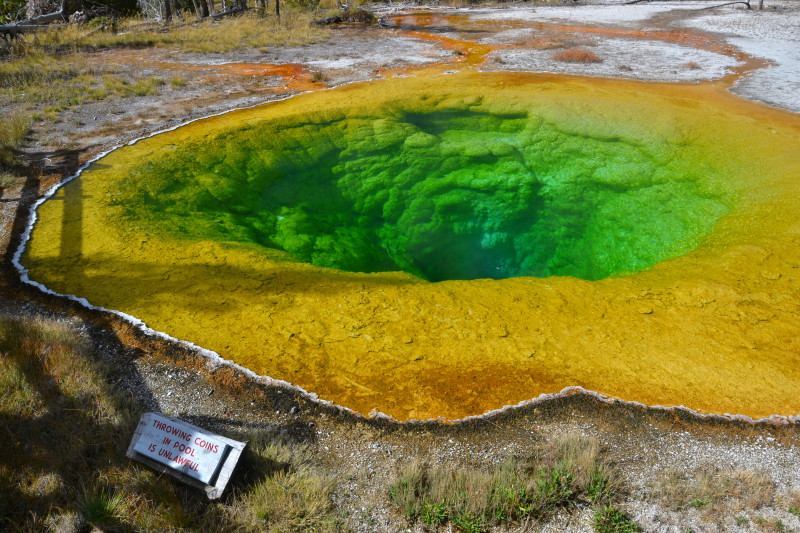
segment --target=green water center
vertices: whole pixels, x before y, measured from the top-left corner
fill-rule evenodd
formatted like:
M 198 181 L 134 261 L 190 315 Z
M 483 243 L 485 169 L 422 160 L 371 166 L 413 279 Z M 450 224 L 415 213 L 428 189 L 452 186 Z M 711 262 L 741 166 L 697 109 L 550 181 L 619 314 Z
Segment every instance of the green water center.
M 691 146 L 617 127 L 604 128 L 589 116 L 572 116 L 562 124 L 534 111 L 493 111 L 478 104 L 431 105 L 429 109 L 423 104 L 412 110 L 399 105 L 362 113 L 314 113 L 248 125 L 212 138 L 179 146 L 133 169 L 115 201 L 135 223 L 179 237 L 252 243 L 289 254 L 288 259 L 351 272 L 403 271 L 431 281 L 489 278 L 568 276 L 594 280 L 648 269 L 657 262 L 692 251 L 730 209 L 725 198 L 707 185 L 716 181 Z

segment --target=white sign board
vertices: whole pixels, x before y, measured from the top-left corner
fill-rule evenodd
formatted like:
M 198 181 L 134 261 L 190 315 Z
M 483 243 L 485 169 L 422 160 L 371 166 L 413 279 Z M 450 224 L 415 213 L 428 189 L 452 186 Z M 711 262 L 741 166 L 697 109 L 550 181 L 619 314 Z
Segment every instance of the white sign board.
M 139 423 L 127 452 L 128 457 L 143 463 L 157 470 L 171 475 L 188 484 L 204 490 L 209 498 L 213 499 L 221 496 L 247 443 L 239 442 L 165 415 L 154 413 L 145 413 Z
M 182 423 L 155 413 L 146 413 L 146 424 L 134 445 L 134 451 L 181 472 L 204 483 L 209 483 L 219 467 L 228 450 L 228 445 L 210 434 L 190 424 Z

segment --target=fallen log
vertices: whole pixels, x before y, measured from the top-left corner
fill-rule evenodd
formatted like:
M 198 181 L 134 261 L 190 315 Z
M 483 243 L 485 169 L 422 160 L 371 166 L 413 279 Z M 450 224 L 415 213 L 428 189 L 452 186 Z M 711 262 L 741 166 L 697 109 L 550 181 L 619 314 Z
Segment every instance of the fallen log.
M 68 16 L 66 6 L 66 0 L 61 0 L 61 5 L 59 11 L 34 17 L 14 23 L 8 24 L 0 25 L 0 33 L 4 40 L 8 41 L 9 37 L 14 38 L 18 37 L 20 34 L 32 31 L 36 31 L 44 27 L 44 25 L 57 20 L 68 21 Z
M 34 25 L 45 24 L 60 19 L 67 21 L 68 17 L 66 6 L 66 0 L 62 0 L 59 11 L 52 13 L 42 15 L 18 22 L 17 25 Z
M 49 28 L 54 27 L 63 27 L 67 24 L 50 25 L 44 26 L 46 25 L 14 24 L 7 24 L 5 25 L 0 25 L 0 32 L 12 34 L 17 34 L 30 31 L 35 31 Z

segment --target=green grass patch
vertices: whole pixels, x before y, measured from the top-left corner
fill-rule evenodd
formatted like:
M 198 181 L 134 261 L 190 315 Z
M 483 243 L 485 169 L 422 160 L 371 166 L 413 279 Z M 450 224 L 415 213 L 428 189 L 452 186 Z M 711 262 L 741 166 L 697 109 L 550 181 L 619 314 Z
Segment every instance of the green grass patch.
M 617 509 L 612 505 L 607 505 L 595 511 L 592 522 L 595 530 L 599 533 L 636 533 L 642 531 L 641 527 L 633 521 L 631 517 L 626 513 Z
M 169 81 L 171 87 L 176 88 L 181 88 L 186 86 L 187 82 L 185 78 L 181 76 L 173 76 Z

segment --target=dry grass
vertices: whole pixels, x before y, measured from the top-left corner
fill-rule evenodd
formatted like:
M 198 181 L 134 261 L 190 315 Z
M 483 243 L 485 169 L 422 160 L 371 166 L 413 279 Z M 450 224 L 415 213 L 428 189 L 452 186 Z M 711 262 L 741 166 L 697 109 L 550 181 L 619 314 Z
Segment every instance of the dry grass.
M 311 10 L 285 9 L 280 20 L 273 16 L 264 16 L 251 12 L 241 16 L 227 17 L 218 21 L 209 21 L 193 24 L 176 24 L 171 27 L 151 26 L 141 27 L 142 19 L 125 19 L 117 22 L 116 32 L 106 31 L 94 33 L 84 26 L 76 25 L 37 33 L 36 40 L 27 44 L 27 50 L 91 50 L 112 47 L 173 47 L 187 52 L 208 53 L 222 53 L 244 48 L 264 48 L 273 46 L 306 44 L 320 40 L 327 35 L 327 30 L 312 25 L 315 15 Z
M 532 48 L 539 50 L 555 50 L 562 49 L 568 46 L 566 39 L 553 38 L 548 39 L 544 39 L 533 41 L 531 44 Z
M 761 532 L 782 533 L 789 531 L 784 523 L 780 519 L 774 518 L 767 518 L 760 516 L 755 516 L 752 520 L 756 527 L 756 530 Z
M 22 110 L 15 110 L 0 116 L 0 172 L 7 165 L 13 161 L 14 153 L 23 143 L 30 129 L 33 119 L 33 114 Z
M 611 467 L 601 459 L 598 440 L 574 436 L 557 439 L 553 444 L 540 448 L 524 459 L 510 460 L 498 466 L 479 468 L 433 468 L 419 461 L 411 462 L 397 477 L 390 489 L 390 496 L 394 504 L 399 507 L 410 522 L 419 521 L 428 526 L 437 526 L 448 523 L 463 531 L 481 531 L 493 525 L 522 521 L 534 521 L 550 517 L 559 509 L 569 508 L 579 500 L 588 500 L 598 505 L 609 502 L 620 495 L 620 485 Z
M 603 61 L 601 58 L 591 51 L 583 48 L 571 48 L 557 53 L 550 57 L 551 59 L 562 62 L 577 63 L 598 63 Z
M 689 61 L 682 66 L 687 69 L 694 70 L 698 70 L 702 68 L 700 64 L 694 61 Z
M 65 108 L 91 100 L 105 98 L 111 95 L 124 97 L 138 95 L 158 94 L 157 88 L 164 86 L 166 82 L 158 78 L 142 77 L 131 80 L 117 74 L 113 68 L 89 67 L 87 56 L 83 54 L 71 54 L 61 57 L 53 56 L 37 52 L 9 61 L 0 63 L 0 94 L 7 97 L 12 103 L 28 105 L 43 104 Z
M 138 531 L 188 529 L 202 531 L 340 531 L 341 519 L 330 500 L 335 482 L 323 473 L 305 447 L 284 444 L 272 435 L 253 433 L 239 437 L 253 442 L 238 465 L 241 486 L 233 488 L 227 500 L 209 503 L 203 495 L 128 460 L 124 454 L 139 416 L 129 399 L 109 389 L 107 371 L 93 359 L 90 340 L 74 325 L 63 320 L 19 319 L 0 315 L 0 427 L 3 433 L 4 452 L 0 455 L 0 530 L 21 531 L 65 530 Z
M 788 512 L 800 518 L 800 490 L 792 490 L 786 497 L 786 507 Z
M 86 54 L 76 53 L 57 56 L 34 50 L 29 54 L 0 62 L 0 99 L 13 106 L 15 110 L 0 117 L 0 164 L 11 164 L 14 150 L 20 146 L 34 121 L 38 120 L 59 121 L 63 111 L 93 100 L 154 95 L 159 93 L 169 84 L 160 78 L 140 75 L 129 76 L 118 73 L 117 67 L 109 66 L 91 67 Z
M 4 171 L 0 171 L 0 190 L 18 185 L 23 181 L 23 178 L 13 173 Z
M 0 424 L 5 430 L 6 445 L 0 462 L 0 502 L 14 502 L 13 506 L 0 510 L 0 528 L 21 525 L 46 518 L 57 508 L 67 508 L 82 497 L 82 487 L 93 491 L 97 480 L 86 480 L 84 473 L 113 462 L 116 455 L 125 452 L 118 435 L 132 429 L 133 416 L 129 405 L 107 389 L 103 373 L 97 369 L 88 356 L 90 348 L 86 338 L 68 322 L 37 319 L 29 321 L 0 317 Z
M 334 479 L 319 472 L 311 453 L 304 447 L 291 448 L 271 443 L 256 443 L 250 451 L 262 465 L 272 465 L 265 468 L 271 473 L 244 491 L 240 491 L 229 505 L 224 508 L 223 513 L 228 521 L 241 530 L 252 531 L 266 526 L 269 531 L 286 532 L 303 530 L 325 532 L 341 531 L 342 518 L 332 503 L 332 494 L 335 487 Z
M 75 25 L 37 32 L 30 39 L 14 41 L 10 56 L 0 63 L 0 99 L 19 111 L 0 118 L 0 155 L 5 161 L 24 136 L 34 116 L 55 122 L 59 120 L 62 111 L 92 100 L 154 95 L 166 88 L 179 89 L 185 85 L 185 80 L 177 76 L 168 82 L 159 78 L 127 72 L 117 66 L 91 60 L 91 51 L 111 47 L 170 47 L 189 52 L 220 53 L 242 48 L 259 48 L 263 51 L 271 46 L 304 44 L 324 38 L 328 31 L 312 25 L 314 15 L 311 11 L 286 9 L 280 21 L 273 16 L 263 17 L 253 13 L 237 17 L 229 17 L 217 22 L 181 25 L 165 30 L 160 26 L 149 25 L 143 30 L 134 27 L 140 19 L 118 21 L 119 33 L 107 31 L 89 34 L 85 26 Z
M 774 484 L 767 474 L 755 471 L 722 469 L 709 466 L 695 470 L 690 476 L 673 470 L 666 473 L 654 488 L 655 495 L 668 507 L 674 509 L 683 509 L 692 507 L 705 510 L 709 516 L 732 511 L 736 512 L 747 509 L 755 509 L 772 504 L 775 494 Z

